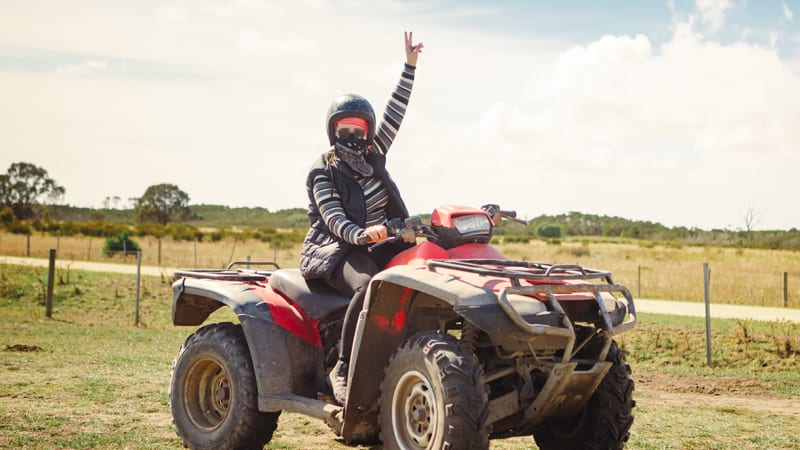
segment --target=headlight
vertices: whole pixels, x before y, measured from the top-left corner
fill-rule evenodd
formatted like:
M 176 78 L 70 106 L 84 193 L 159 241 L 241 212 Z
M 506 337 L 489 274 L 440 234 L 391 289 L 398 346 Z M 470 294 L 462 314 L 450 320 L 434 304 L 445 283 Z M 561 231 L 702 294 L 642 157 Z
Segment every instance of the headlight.
M 535 298 L 525 296 L 517 294 L 508 294 L 508 299 L 518 313 L 519 314 L 524 316 L 535 315 L 540 313 L 547 312 L 547 306 L 541 301 Z
M 491 229 L 491 224 L 488 217 L 485 215 L 467 215 L 458 217 L 452 219 L 454 226 L 461 235 L 466 236 L 476 234 L 480 234 L 480 235 L 488 233 Z

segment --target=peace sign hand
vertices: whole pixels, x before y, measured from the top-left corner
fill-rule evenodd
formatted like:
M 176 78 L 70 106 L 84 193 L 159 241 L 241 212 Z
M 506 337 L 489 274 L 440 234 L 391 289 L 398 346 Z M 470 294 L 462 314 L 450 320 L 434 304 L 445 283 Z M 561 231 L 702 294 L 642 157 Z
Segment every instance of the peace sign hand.
M 421 42 L 416 45 L 413 45 L 412 32 L 404 32 L 405 42 L 406 63 L 412 66 L 416 66 L 419 54 L 423 48 L 423 43 Z

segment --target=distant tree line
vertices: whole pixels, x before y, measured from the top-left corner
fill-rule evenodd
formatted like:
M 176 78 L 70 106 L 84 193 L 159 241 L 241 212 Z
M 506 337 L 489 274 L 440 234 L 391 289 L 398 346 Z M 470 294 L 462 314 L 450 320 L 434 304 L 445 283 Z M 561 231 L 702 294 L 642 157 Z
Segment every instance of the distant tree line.
M 704 230 L 698 228 L 676 227 L 668 227 L 658 223 L 575 212 L 557 215 L 542 215 L 530 220 L 527 227 L 504 222 L 496 231 L 496 235 L 505 237 L 507 241 L 520 242 L 533 238 L 554 239 L 570 237 L 588 237 L 627 238 L 658 242 L 673 242 L 686 245 L 711 245 L 756 248 L 800 250 L 800 231 L 794 228 L 788 231 L 780 230 L 755 231 L 751 229 L 735 230 L 724 230 L 720 229 Z

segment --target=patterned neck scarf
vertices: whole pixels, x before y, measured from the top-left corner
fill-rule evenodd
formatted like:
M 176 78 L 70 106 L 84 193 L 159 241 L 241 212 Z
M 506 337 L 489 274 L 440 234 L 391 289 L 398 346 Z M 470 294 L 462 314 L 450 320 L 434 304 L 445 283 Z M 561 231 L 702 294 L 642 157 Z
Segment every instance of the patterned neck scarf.
M 373 167 L 367 162 L 365 158 L 367 147 L 365 139 L 355 139 L 353 135 L 346 139 L 337 138 L 334 145 L 336 156 L 342 160 L 356 172 L 362 176 L 368 177 L 373 175 Z

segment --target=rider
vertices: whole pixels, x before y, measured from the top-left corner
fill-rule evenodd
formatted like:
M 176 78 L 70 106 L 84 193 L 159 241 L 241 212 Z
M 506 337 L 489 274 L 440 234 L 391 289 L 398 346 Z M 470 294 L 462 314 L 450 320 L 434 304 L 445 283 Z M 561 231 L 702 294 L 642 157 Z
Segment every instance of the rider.
M 362 308 L 368 282 L 395 255 L 407 247 L 404 243 L 386 245 L 369 252 L 366 245 L 358 243 L 368 238 L 370 244 L 387 239 L 386 220 L 396 218 L 407 219 L 408 213 L 398 189 L 386 170 L 386 155 L 402 122 L 412 89 L 418 56 L 423 47 L 423 43 L 413 44 L 411 32 L 405 32 L 406 61 L 399 83 L 391 95 L 381 122 L 377 127 L 374 110 L 367 100 L 355 94 L 344 95 L 334 100 L 328 111 L 326 127 L 331 147 L 317 159 L 310 169 L 306 183 L 309 200 L 308 214 L 311 224 L 301 251 L 300 267 L 305 279 L 321 279 L 345 296 L 351 297 L 343 325 L 339 359 L 331 374 L 331 383 L 336 401 L 343 403 L 345 397 L 348 365 L 359 312 Z

